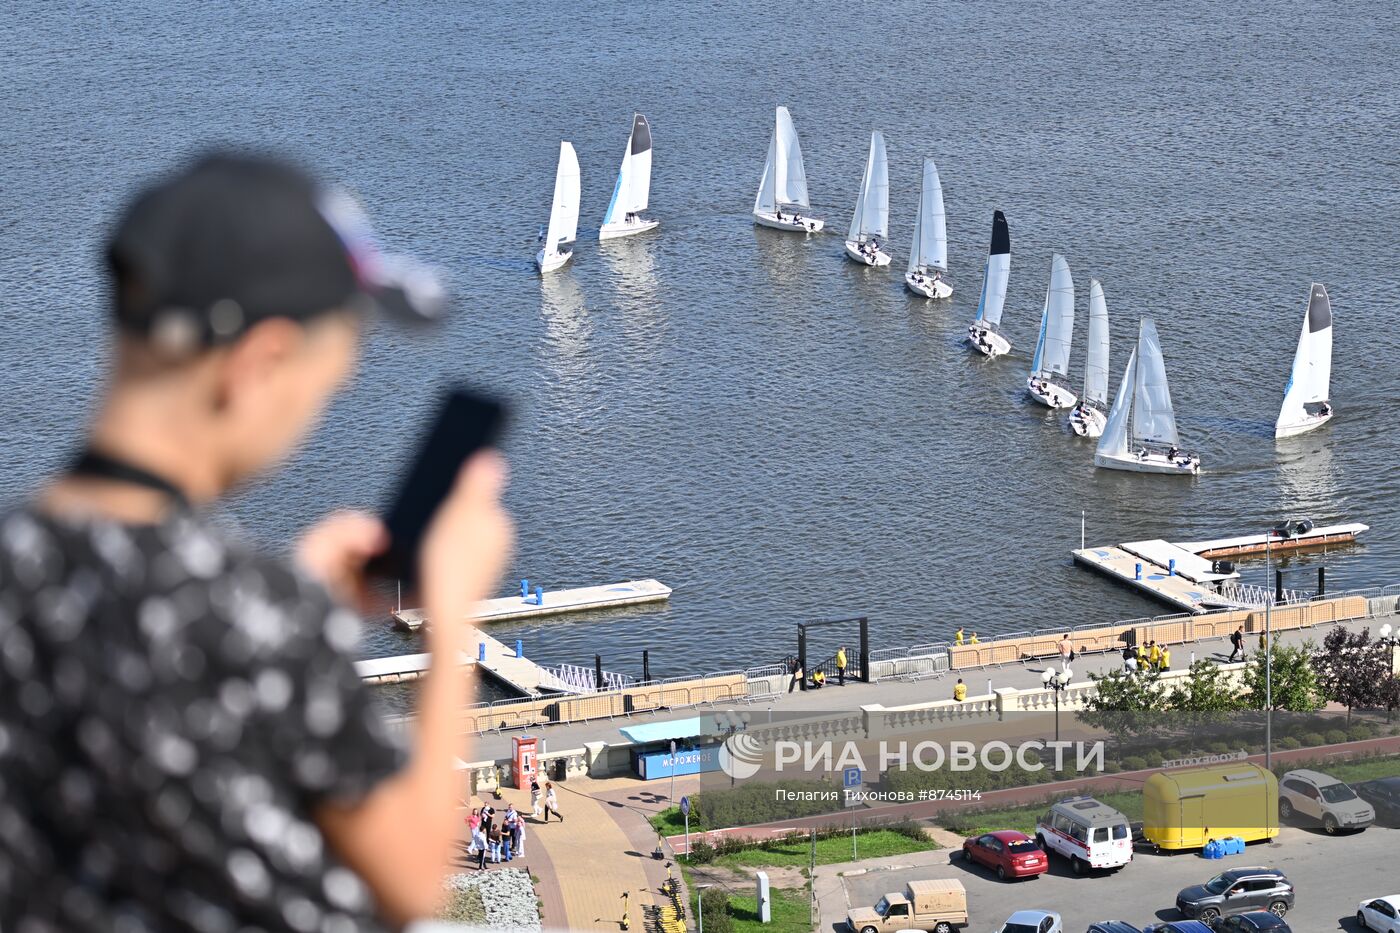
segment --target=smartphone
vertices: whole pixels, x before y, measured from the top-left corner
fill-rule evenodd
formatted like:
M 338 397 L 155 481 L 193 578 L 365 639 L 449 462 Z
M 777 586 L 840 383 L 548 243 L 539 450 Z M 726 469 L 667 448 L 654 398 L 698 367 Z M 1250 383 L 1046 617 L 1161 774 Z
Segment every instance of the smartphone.
M 407 590 L 414 588 L 418 581 L 419 552 L 429 524 L 441 504 L 450 492 L 463 465 L 474 453 L 497 444 L 505 422 L 506 410 L 503 402 L 459 387 L 450 392 L 441 405 L 433 422 L 383 518 L 390 537 L 387 550 L 369 563 L 367 571 L 370 575 L 400 580 Z

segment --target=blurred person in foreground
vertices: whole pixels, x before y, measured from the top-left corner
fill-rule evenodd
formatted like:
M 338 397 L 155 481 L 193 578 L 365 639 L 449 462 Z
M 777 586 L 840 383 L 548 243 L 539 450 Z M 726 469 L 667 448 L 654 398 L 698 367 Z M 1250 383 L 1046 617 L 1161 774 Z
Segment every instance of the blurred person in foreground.
M 410 749 L 394 742 L 351 665 L 360 623 L 353 610 L 366 560 L 386 546 L 383 525 L 364 514 L 335 515 L 308 531 L 291 561 L 264 555 L 229 539 L 201 515 L 202 508 L 273 466 L 296 446 L 352 371 L 364 315 L 373 310 L 432 317 L 443 305 L 435 279 L 410 261 L 380 254 L 355 203 L 274 159 L 211 154 L 140 194 L 119 221 L 108 249 L 113 295 L 115 360 L 83 453 L 29 502 L 0 515 L 0 929 L 24 933 L 46 930 L 358 930 L 396 927 L 432 913 L 456 837 L 454 757 L 464 752 L 452 722 L 469 689 L 453 662 L 469 640 L 468 609 L 491 590 L 510 549 L 511 526 L 499 502 L 505 467 L 494 452 L 472 458 L 435 518 L 420 555 L 423 600 L 431 617 L 432 670 L 422 690 Z

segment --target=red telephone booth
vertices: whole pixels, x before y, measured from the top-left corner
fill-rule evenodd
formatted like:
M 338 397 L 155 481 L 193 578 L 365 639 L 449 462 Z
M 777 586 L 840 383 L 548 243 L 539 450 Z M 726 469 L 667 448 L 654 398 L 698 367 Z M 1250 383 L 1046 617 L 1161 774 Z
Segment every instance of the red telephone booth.
M 514 786 L 519 789 L 529 788 L 531 780 L 535 775 L 537 767 L 538 741 L 537 737 L 531 736 L 518 736 L 512 738 L 512 751 Z

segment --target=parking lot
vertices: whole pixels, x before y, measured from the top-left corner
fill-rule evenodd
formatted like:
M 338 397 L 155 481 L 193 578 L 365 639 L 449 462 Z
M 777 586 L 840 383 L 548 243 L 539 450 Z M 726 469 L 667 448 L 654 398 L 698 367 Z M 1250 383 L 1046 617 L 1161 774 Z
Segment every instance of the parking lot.
M 1400 892 L 1400 830 L 1373 826 L 1362 833 L 1333 837 L 1298 827 L 1285 827 L 1272 844 L 1252 843 L 1244 854 L 1210 861 L 1193 852 L 1170 855 L 1137 854 L 1131 864 L 1116 872 L 1075 878 L 1062 858 L 1051 856 L 1051 870 L 1038 878 L 1000 883 L 990 871 L 963 861 L 957 853 L 947 853 L 951 861 L 918 868 L 898 868 L 842 877 L 846 903 L 835 893 L 821 900 L 821 930 L 843 930 L 846 906 L 872 905 L 884 892 L 901 890 L 909 879 L 950 877 L 960 879 L 968 891 L 969 931 L 995 931 L 1011 912 L 1020 909 L 1046 909 L 1062 914 L 1065 933 L 1082 933 L 1094 920 L 1125 920 L 1136 926 L 1180 918 L 1174 906 L 1176 891 L 1231 868 L 1260 865 L 1282 869 L 1296 889 L 1296 905 L 1286 918 L 1295 933 L 1342 930 L 1354 933 L 1360 929 L 1354 917 L 1359 900 Z

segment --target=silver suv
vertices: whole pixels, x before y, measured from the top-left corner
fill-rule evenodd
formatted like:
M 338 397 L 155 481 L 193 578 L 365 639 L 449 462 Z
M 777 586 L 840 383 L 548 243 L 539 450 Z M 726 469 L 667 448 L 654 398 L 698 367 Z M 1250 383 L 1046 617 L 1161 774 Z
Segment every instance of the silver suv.
M 1257 910 L 1268 910 L 1281 918 L 1294 904 L 1294 888 L 1281 871 L 1266 867 L 1235 868 L 1216 876 L 1204 884 L 1191 886 L 1180 891 L 1176 899 L 1176 906 L 1183 916 L 1189 919 L 1198 919 L 1209 924 L 1222 917 Z
M 1297 816 L 1311 826 L 1321 826 L 1330 836 L 1341 830 L 1363 830 L 1375 820 L 1375 809 L 1368 803 L 1359 797 L 1349 785 L 1326 774 L 1314 770 L 1300 769 L 1284 773 L 1279 786 L 1279 804 L 1280 818 L 1286 822 Z

